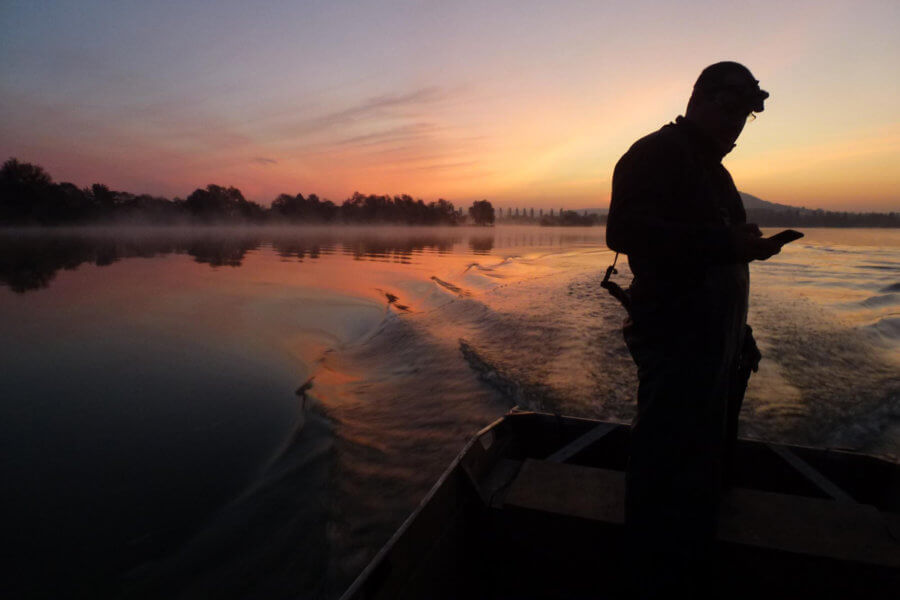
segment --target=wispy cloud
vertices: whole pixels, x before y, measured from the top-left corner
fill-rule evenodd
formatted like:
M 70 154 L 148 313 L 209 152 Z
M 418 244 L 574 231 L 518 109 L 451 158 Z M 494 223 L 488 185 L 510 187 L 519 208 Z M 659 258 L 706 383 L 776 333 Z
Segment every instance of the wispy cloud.
M 432 123 L 422 122 L 417 122 L 387 128 L 375 132 L 352 136 L 337 140 L 331 145 L 338 146 L 352 146 L 356 147 L 373 146 L 379 146 L 387 144 L 408 143 L 430 138 L 440 132 L 440 128 Z
M 452 173 L 454 167 L 466 169 L 468 175 L 475 171 L 474 164 L 485 139 L 484 132 L 473 135 L 472 131 L 455 123 L 453 105 L 465 97 L 465 89 L 430 86 L 397 93 L 371 96 L 336 110 L 287 115 L 283 113 L 263 118 L 267 132 L 262 137 L 277 147 L 285 160 L 306 169 L 345 171 L 337 179 L 358 177 L 362 171 L 373 170 L 397 179 L 404 172 Z
M 263 157 L 256 157 L 251 160 L 252 164 L 253 163 L 265 166 L 278 164 L 278 161 L 274 159 Z
M 370 97 L 348 107 L 338 110 L 301 118 L 277 119 L 278 123 L 273 123 L 279 131 L 278 137 L 300 141 L 304 139 L 324 135 L 342 135 L 347 136 L 348 130 L 389 119 L 413 119 L 421 108 L 431 108 L 453 97 L 453 91 L 437 87 L 425 87 L 405 93 L 397 94 L 386 94 Z
M 315 128 L 326 128 L 331 126 L 360 120 L 375 116 L 379 116 L 386 112 L 397 112 L 402 113 L 407 109 L 436 104 L 450 97 L 450 92 L 438 87 L 427 87 L 402 94 L 386 94 L 371 97 L 354 106 L 324 115 L 313 120 L 310 124 Z
M 479 161 L 475 160 L 451 162 L 429 164 L 418 166 L 410 167 L 410 170 L 427 171 L 438 171 L 449 170 L 470 169 L 479 166 Z

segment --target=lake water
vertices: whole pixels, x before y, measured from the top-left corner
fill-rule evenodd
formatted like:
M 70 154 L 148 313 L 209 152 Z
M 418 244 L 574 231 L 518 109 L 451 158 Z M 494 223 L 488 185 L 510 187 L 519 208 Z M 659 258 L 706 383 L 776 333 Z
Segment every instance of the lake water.
M 603 246 L 604 229 L 509 227 L 489 229 L 349 228 L 59 230 L 55 232 L 0 233 L 0 430 L 3 491 L 4 577 L 13 592 L 45 596 L 333 598 L 341 592 L 421 498 L 470 435 L 514 406 L 626 421 L 633 416 L 636 374 L 621 337 L 622 309 L 598 284 L 613 255 Z M 899 460 L 900 448 L 900 230 L 810 230 L 769 262 L 752 264 L 751 322 L 765 357 L 753 379 L 742 416 L 743 434 L 772 440 L 853 449 Z M 617 279 L 628 281 L 627 265 Z

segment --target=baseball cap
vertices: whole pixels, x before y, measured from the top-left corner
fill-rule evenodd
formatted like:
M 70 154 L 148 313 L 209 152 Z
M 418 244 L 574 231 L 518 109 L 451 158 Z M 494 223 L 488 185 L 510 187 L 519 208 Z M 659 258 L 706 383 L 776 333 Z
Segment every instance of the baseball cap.
M 762 112 L 764 108 L 764 100 L 769 97 L 769 93 L 759 88 L 759 83 L 748 69 L 740 63 L 729 61 L 724 61 L 710 65 L 703 70 L 694 85 L 694 89 L 709 92 L 713 92 L 721 90 L 728 90 L 734 92 L 751 112 Z

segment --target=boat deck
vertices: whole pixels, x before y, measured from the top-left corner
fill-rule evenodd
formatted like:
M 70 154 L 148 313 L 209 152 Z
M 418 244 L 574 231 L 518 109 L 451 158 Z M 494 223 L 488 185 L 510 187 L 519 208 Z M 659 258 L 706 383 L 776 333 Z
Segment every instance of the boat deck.
M 900 544 L 892 537 L 891 526 L 900 526 L 900 516 L 880 513 L 874 506 L 747 489 L 735 488 L 722 497 L 718 539 L 724 543 L 767 548 L 795 554 L 812 555 L 844 561 L 854 561 L 900 569 Z M 505 496 L 503 507 L 511 510 L 534 511 L 619 526 L 624 525 L 624 472 L 528 459 L 523 464 Z
M 623 425 L 529 413 L 509 415 L 472 439 L 420 506 L 345 595 L 346 600 L 394 598 L 559 599 L 625 597 L 624 516 L 624 476 L 629 428 Z M 723 497 L 716 561 L 709 576 L 721 598 L 893 598 L 900 585 L 900 466 L 874 458 L 838 451 L 779 446 L 748 440 L 741 442 L 736 460 L 737 486 Z

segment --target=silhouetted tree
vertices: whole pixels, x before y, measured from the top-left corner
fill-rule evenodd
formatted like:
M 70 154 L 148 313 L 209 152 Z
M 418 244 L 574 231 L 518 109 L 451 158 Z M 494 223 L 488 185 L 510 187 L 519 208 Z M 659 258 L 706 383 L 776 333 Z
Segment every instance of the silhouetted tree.
M 426 205 L 422 199 L 413 199 L 410 195 L 393 196 L 365 195 L 355 191 L 350 198 L 344 201 L 339 210 L 340 218 L 345 222 L 374 222 L 431 225 L 446 224 L 453 225 L 457 224 L 458 214 L 452 203 L 442 199 Z
M 443 198 L 439 198 L 437 202 L 429 204 L 429 206 L 437 219 L 439 223 L 453 224 L 457 224 L 457 214 L 453 204 Z
M 52 192 L 52 180 L 49 174 L 39 166 L 28 163 L 23 163 L 14 158 L 9 158 L 0 169 L 0 222 L 9 223 L 21 223 L 39 220 L 38 215 L 44 211 L 43 207 L 49 203 Z
M 475 201 L 469 209 L 469 214 L 476 225 L 493 225 L 495 218 L 494 209 L 491 203 L 485 199 L 480 201 Z
M 111 215 L 115 208 L 116 195 L 105 185 L 96 183 L 91 186 L 91 193 L 96 207 L 101 214 L 105 216 Z
M 305 199 L 301 193 L 294 196 L 282 194 L 272 203 L 270 211 L 273 217 L 298 222 L 327 222 L 334 219 L 337 208 L 330 200 L 321 201 L 316 194 L 311 194 Z
M 264 215 L 264 211 L 260 205 L 246 200 L 240 190 L 234 187 L 225 188 L 221 186 L 210 184 L 204 189 L 197 189 L 186 199 L 186 207 L 192 215 L 208 221 L 215 220 L 235 221 L 240 219 L 251 220 L 261 220 Z

